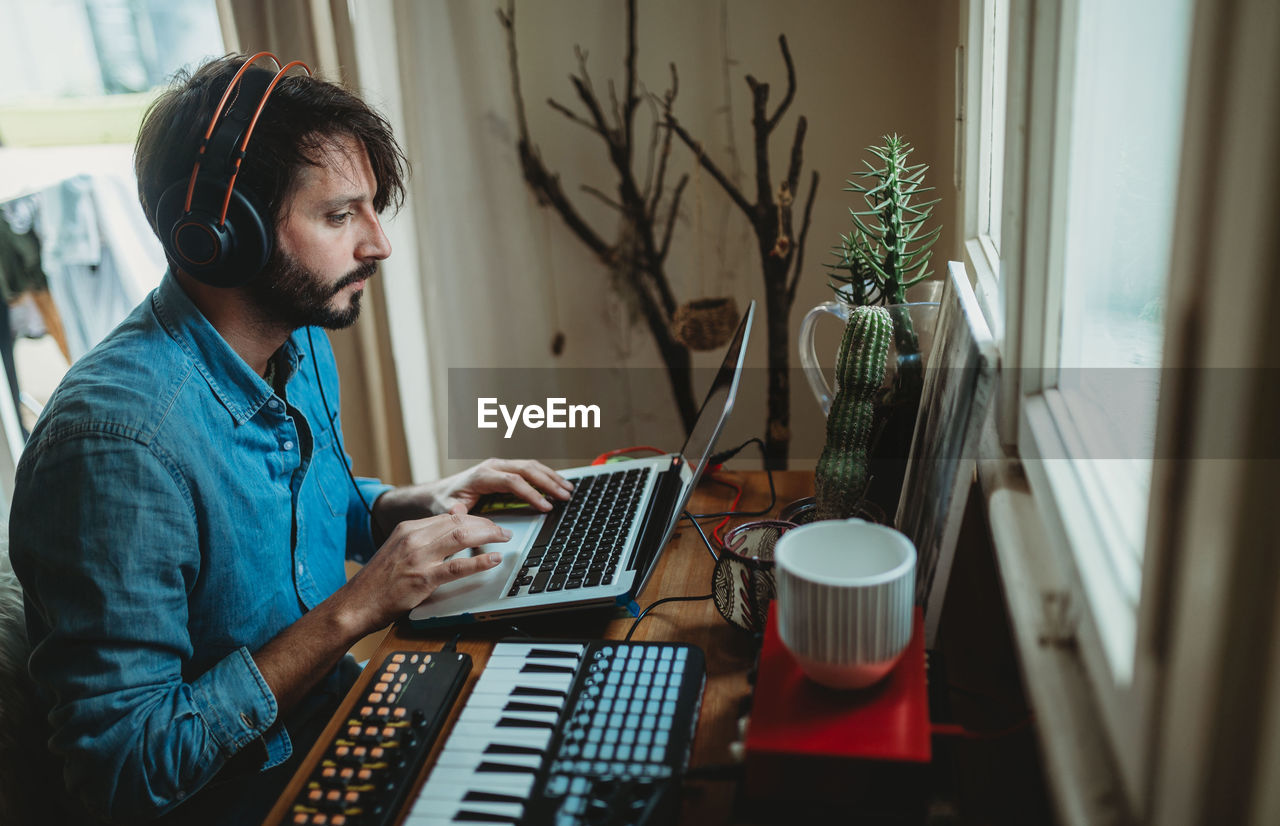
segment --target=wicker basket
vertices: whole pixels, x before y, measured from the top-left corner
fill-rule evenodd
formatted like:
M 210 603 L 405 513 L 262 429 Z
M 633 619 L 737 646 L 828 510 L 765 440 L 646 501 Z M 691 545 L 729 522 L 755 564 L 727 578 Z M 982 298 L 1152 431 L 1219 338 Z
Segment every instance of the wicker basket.
M 714 350 L 724 345 L 732 336 L 739 322 L 739 313 L 735 299 L 731 297 L 700 298 L 681 305 L 676 309 L 670 327 L 672 336 L 691 350 L 698 351 Z

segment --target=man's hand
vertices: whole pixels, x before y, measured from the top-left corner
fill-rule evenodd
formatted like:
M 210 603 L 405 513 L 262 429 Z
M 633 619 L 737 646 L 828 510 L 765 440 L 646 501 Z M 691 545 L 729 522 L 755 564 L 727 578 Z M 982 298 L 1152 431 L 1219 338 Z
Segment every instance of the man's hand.
M 451 512 L 454 507 L 460 505 L 467 511 L 474 507 L 480 496 L 490 493 L 512 493 L 541 511 L 549 511 L 552 507 L 546 496 L 568 501 L 573 489 L 571 484 L 548 466 L 533 460 L 508 460 L 491 458 L 471 468 L 433 483 L 393 489 L 381 495 L 373 505 L 375 541 L 381 541 L 380 528 L 385 531 L 403 520 L 416 519 L 435 513 Z
M 369 562 L 334 594 L 252 654 L 282 713 L 295 705 L 325 672 L 333 666 L 356 640 L 393 622 L 428 597 L 441 585 L 494 567 L 502 561 L 499 552 L 445 559 L 464 549 L 508 540 L 512 534 L 487 519 L 468 515 L 460 504 L 444 515 L 401 522 Z
M 337 594 L 343 604 L 345 618 L 364 633 L 384 627 L 426 599 L 441 585 L 494 567 L 501 562 L 501 554 L 494 552 L 473 556 L 462 554 L 446 559 L 465 549 L 509 540 L 511 533 L 485 518 L 468 515 L 462 505 L 456 505 L 445 515 L 400 522 L 368 563 L 359 570 Z

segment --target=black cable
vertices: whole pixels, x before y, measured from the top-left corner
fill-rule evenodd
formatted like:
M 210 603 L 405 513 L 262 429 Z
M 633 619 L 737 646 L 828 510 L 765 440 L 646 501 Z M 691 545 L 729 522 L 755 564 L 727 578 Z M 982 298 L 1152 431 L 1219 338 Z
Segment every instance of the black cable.
M 775 483 L 766 457 L 765 466 L 770 492 L 770 504 L 760 511 L 728 511 L 713 513 L 695 514 L 691 515 L 686 512 L 683 516 L 693 521 L 698 519 L 711 518 L 722 518 L 728 516 L 760 516 L 772 513 L 777 501 Z M 765 445 L 760 437 L 753 437 L 737 447 L 714 455 L 708 460 L 708 464 L 722 464 L 735 456 L 748 445 L 755 443 L 759 446 L 763 457 L 765 453 Z
M 704 543 L 714 562 L 718 562 L 718 556 L 699 523 L 685 510 L 682 515 L 684 518 L 688 518 L 699 533 Z
M 641 620 L 643 620 L 653 608 L 666 603 L 684 601 L 700 601 L 710 599 L 714 596 L 710 593 L 702 596 L 678 596 L 663 598 L 652 603 L 648 606 L 639 614 L 628 632 L 624 638 L 624 641 L 630 641 Z
M 314 343 L 312 336 L 312 329 L 309 325 L 306 329 L 316 382 L 329 424 L 336 437 L 336 450 L 352 485 L 370 517 L 371 523 L 382 535 L 389 536 L 390 532 L 386 531 L 374 513 L 371 506 L 360 489 L 356 481 L 345 451 L 335 420 L 335 415 L 329 405 L 322 380 L 319 372 Z
M 625 637 L 623 641 L 630 641 L 639 624 L 648 614 L 654 608 L 665 603 L 684 601 L 700 601 L 713 598 L 713 593 L 700 596 L 678 596 L 663 598 L 652 603 L 639 613 Z M 698 531 L 707 549 L 714 560 L 718 561 L 718 557 L 701 526 L 690 517 L 692 523 Z M 684 515 L 689 516 L 687 510 Z

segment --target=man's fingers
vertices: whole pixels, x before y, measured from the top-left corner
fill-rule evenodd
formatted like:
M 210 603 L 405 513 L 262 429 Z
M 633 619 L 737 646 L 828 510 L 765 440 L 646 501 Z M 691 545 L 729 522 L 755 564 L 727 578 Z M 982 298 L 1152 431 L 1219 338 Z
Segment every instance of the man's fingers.
M 502 481 L 503 488 L 539 509 L 546 511 L 551 509 L 551 505 L 543 494 L 532 485 L 520 474 L 507 472 L 502 474 Z
M 475 557 L 459 556 L 437 563 L 433 568 L 431 578 L 435 587 L 474 574 L 488 570 L 500 564 L 502 557 L 500 553 L 491 552 Z

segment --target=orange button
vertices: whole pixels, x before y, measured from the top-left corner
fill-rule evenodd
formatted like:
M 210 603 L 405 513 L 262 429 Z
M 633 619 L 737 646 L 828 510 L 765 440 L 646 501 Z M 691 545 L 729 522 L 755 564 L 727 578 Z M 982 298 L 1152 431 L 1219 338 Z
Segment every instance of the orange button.
M 375 692 L 370 694 L 368 698 L 370 702 L 374 703 L 378 703 L 382 702 L 383 698 L 382 694 L 378 692 Z
M 361 769 L 358 775 L 358 779 L 362 781 L 368 781 L 372 779 L 373 774 L 372 770 L 365 768 L 366 769 Z
M 403 707 L 398 707 L 393 711 L 393 716 L 398 719 L 404 718 L 407 714 L 407 710 Z
M 382 692 L 386 691 L 388 687 L 388 683 L 384 682 L 378 682 L 374 687 L 374 691 Z
M 392 656 L 393 662 L 397 663 L 401 663 L 405 661 L 405 655 L 398 653 Z
M 400 671 L 400 667 L 399 663 L 394 662 L 387 665 L 386 671 L 391 672 L 396 672 Z
M 385 752 L 383 748 L 379 747 L 374 747 L 370 752 L 370 757 L 376 760 L 382 758 Z

